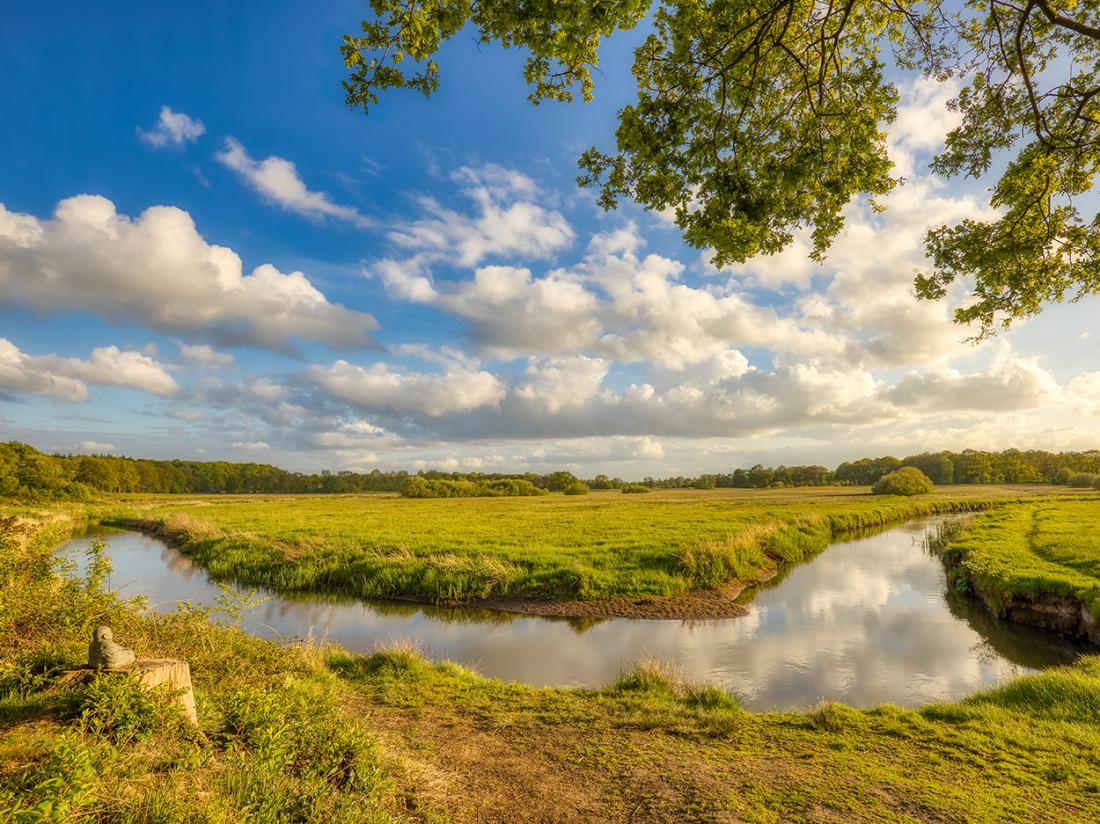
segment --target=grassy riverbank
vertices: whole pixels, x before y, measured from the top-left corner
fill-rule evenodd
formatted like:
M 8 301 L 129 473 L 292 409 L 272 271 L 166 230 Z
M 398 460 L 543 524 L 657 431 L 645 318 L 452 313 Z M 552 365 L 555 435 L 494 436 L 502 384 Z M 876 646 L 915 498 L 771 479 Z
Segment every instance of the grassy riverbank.
M 1100 644 L 1100 512 L 1100 500 L 1074 502 L 1050 501 L 1017 505 L 981 515 L 950 540 L 944 554 L 956 586 L 972 589 L 999 617 L 1045 627 L 1063 634 L 1087 636 Z
M 655 664 L 643 665 L 602 690 L 538 689 L 488 680 L 453 664 L 431 664 L 407 648 L 358 657 L 334 648 L 280 647 L 213 624 L 194 609 L 154 616 L 99 591 L 94 580 L 63 583 L 49 570 L 49 548 L 80 512 L 26 511 L 0 530 L 0 820 L 276 822 L 287 820 L 393 821 L 939 821 L 1096 821 L 1100 811 L 1100 659 L 1026 678 L 960 703 L 909 711 L 890 707 L 864 711 L 828 704 L 811 713 L 748 713 L 718 689 L 687 686 Z M 82 662 L 91 628 L 105 621 L 144 656 L 185 657 L 192 668 L 203 734 L 190 733 L 137 693 L 102 688 L 51 696 L 46 690 L 60 670 Z
M 85 580 L 60 578 L 51 567 L 51 549 L 82 517 L 80 510 L 5 508 L 0 527 L 0 821 L 29 822 L 92 821 L 323 821 L 380 822 L 398 819 L 402 805 L 383 775 L 377 740 L 341 709 L 342 681 L 327 669 L 320 651 L 294 647 L 278 648 L 249 637 L 236 629 L 214 626 L 205 610 L 188 610 L 154 616 L 101 590 L 108 568 L 93 562 Z M 203 731 L 196 731 L 184 722 L 169 697 L 116 677 L 101 678 L 88 685 L 53 693 L 48 689 L 62 671 L 84 664 L 93 627 L 110 624 L 119 639 L 146 657 L 180 657 L 191 663 Z
M 404 597 L 433 602 L 495 601 L 509 599 L 591 601 L 627 596 L 678 597 L 695 590 L 751 583 L 770 576 L 781 562 L 799 561 L 818 551 L 841 533 L 896 523 L 919 515 L 985 509 L 1002 502 L 1052 494 L 1049 486 L 938 487 L 934 493 L 910 498 L 871 496 L 866 489 L 849 487 L 752 491 L 741 490 L 669 491 L 629 497 L 615 492 L 576 497 L 557 495 L 534 498 L 405 499 L 392 496 L 170 497 L 135 499 L 99 510 L 109 523 L 155 531 L 188 553 L 216 577 L 283 591 L 307 590 L 336 592 L 363 597 Z

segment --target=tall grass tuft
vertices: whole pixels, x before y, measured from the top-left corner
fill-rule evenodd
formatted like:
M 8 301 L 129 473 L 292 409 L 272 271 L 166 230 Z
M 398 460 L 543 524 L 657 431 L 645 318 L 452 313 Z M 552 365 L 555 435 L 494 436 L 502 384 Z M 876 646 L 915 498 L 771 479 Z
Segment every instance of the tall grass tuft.
M 682 673 L 670 665 L 657 659 L 647 658 L 636 662 L 616 679 L 612 687 L 617 692 L 642 692 L 680 698 L 687 694 L 687 685 Z
M 968 526 L 972 523 L 972 519 L 954 519 L 941 521 L 925 533 L 922 543 L 926 550 L 935 555 L 942 555 L 953 540 Z

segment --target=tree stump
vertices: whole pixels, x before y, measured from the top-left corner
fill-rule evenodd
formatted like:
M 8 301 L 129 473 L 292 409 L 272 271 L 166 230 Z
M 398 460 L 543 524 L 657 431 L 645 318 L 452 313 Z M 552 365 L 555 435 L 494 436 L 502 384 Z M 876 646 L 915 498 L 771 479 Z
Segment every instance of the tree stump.
M 139 659 L 130 666 L 119 669 L 97 669 L 88 667 L 64 672 L 50 688 L 49 693 L 57 692 L 85 682 L 98 675 L 134 675 L 140 684 L 150 687 L 163 686 L 173 692 L 183 714 L 191 724 L 198 726 L 197 714 L 189 666 L 186 661 L 170 659 Z

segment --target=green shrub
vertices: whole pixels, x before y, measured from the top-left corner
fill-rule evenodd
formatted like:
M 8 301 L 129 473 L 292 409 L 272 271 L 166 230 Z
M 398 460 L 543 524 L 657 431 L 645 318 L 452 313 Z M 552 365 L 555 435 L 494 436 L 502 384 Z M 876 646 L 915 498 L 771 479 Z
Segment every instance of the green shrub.
M 1100 475 L 1097 475 L 1094 479 L 1092 484 L 1092 488 L 1100 490 Z
M 76 695 L 82 729 L 89 734 L 120 744 L 166 735 L 176 735 L 182 732 L 186 723 L 169 690 L 162 687 L 152 688 L 144 686 L 129 675 L 100 675 L 77 691 Z
M 647 493 L 651 491 L 650 487 L 637 483 L 629 483 L 622 486 L 621 491 L 626 494 L 632 494 Z
M 10 796 L 0 781 L 0 819 L 18 823 L 58 822 L 84 817 L 80 814 L 94 803 L 95 794 L 101 782 L 95 750 L 70 732 L 60 735 L 45 761 L 27 771 L 18 781 L 10 785 Z
M 1063 485 L 1067 484 L 1070 478 L 1074 473 L 1070 468 L 1063 467 L 1056 472 L 1053 479 L 1053 484 Z
M 544 495 L 548 494 L 548 490 L 537 486 L 530 481 L 525 479 L 508 478 L 488 482 L 488 487 L 491 492 L 491 496 L 522 497 Z
M 578 481 L 565 487 L 562 491 L 564 495 L 585 495 L 589 493 L 589 488 L 582 482 Z
M 902 467 L 883 476 L 872 486 L 872 493 L 879 495 L 897 495 L 910 496 L 929 493 L 933 490 L 933 483 L 925 474 L 915 467 Z
M 357 725 L 351 724 L 330 703 L 291 689 L 266 689 L 247 687 L 228 694 L 222 703 L 223 721 L 220 739 L 228 748 L 252 755 L 261 762 L 296 778 L 318 780 L 343 790 L 370 791 L 379 778 L 378 758 L 373 740 Z
M 1076 488 L 1088 488 L 1092 487 L 1095 480 L 1100 477 L 1096 474 L 1084 472 L 1079 472 L 1070 476 L 1067 482 L 1068 486 Z
M 227 747 L 247 750 L 262 760 L 285 762 L 289 757 L 291 746 L 291 732 L 285 699 L 277 691 L 246 687 L 226 695 L 222 705 L 223 717 L 222 738 Z
M 402 487 L 400 493 L 403 497 L 414 498 L 455 498 L 478 497 L 520 497 L 544 495 L 549 491 L 536 486 L 530 480 L 510 478 L 488 481 L 429 479 L 416 476 L 408 479 Z
M 8 661 L 0 660 L 0 701 L 11 698 L 25 698 L 49 686 L 62 671 L 71 667 L 71 661 L 62 648 L 44 645 L 38 649 L 16 653 Z

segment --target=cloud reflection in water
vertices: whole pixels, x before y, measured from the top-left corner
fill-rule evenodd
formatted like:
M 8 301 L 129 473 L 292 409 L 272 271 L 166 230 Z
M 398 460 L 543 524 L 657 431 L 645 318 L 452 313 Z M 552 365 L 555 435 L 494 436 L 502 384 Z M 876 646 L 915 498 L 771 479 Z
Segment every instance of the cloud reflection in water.
M 245 629 L 265 637 L 300 638 L 310 633 L 364 653 L 390 641 L 413 640 L 432 658 L 457 660 L 489 676 L 541 685 L 604 685 L 640 657 L 656 657 L 674 664 L 689 678 L 717 683 L 739 695 L 750 710 L 806 708 L 822 700 L 838 700 L 860 707 L 890 702 L 909 707 L 937 700 L 953 700 L 1031 669 L 1069 661 L 1082 647 L 1033 630 L 996 621 L 966 603 L 946 597 L 943 567 L 921 549 L 920 540 L 931 519 L 832 546 L 810 561 L 795 567 L 755 593 L 745 617 L 716 621 L 628 620 L 577 621 L 331 598 L 275 596 L 243 619 Z M 112 532 L 107 536 L 114 565 L 114 583 L 126 596 L 147 595 L 153 608 L 172 609 L 178 600 L 210 605 L 221 592 L 189 559 L 146 535 Z M 72 540 L 65 548 L 79 553 L 93 538 L 89 536 Z

